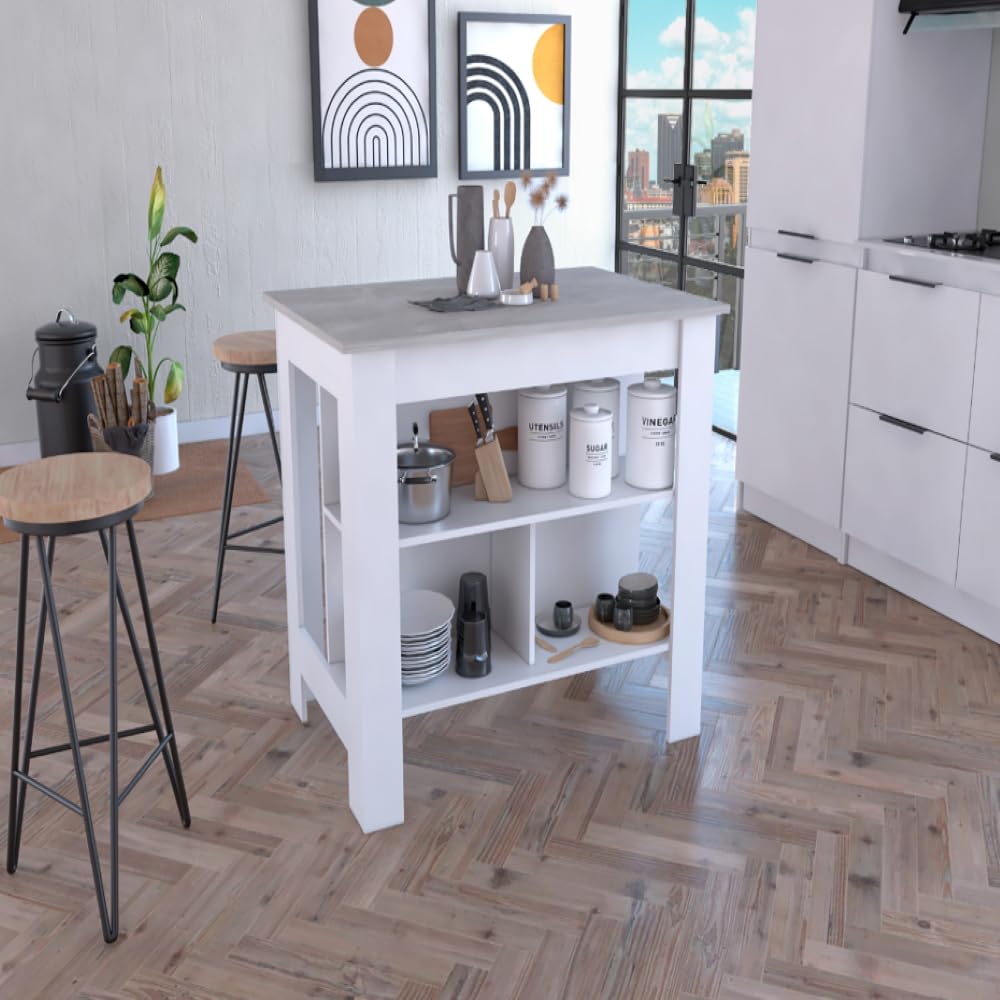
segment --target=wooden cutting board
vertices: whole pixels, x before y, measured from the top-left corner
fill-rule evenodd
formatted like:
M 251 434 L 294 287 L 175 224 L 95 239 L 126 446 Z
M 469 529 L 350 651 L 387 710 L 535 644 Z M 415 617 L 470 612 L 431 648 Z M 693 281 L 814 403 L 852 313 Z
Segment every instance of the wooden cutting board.
M 473 483 L 477 467 L 475 452 L 476 439 L 467 407 L 432 411 L 429 417 L 429 439 L 433 444 L 450 448 L 455 452 L 456 458 L 452 472 L 452 485 L 469 485 Z M 497 436 L 503 451 L 517 451 L 517 426 L 512 426 L 498 431 Z

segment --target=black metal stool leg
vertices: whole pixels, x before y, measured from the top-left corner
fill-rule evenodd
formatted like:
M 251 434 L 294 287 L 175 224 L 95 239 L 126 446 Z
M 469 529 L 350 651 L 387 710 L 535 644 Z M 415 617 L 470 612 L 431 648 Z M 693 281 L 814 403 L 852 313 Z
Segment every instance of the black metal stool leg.
M 45 596 L 51 619 L 51 629 L 57 669 L 69 736 L 80 802 L 79 807 L 63 799 L 63 803 L 79 814 L 83 820 L 104 938 L 110 943 L 117 937 L 117 897 L 113 901 L 113 917 L 109 916 L 104 890 L 104 885 L 91 810 L 87 790 L 85 771 L 72 702 L 72 698 L 51 578 L 41 537 L 36 536 L 37 553 L 41 571 Z M 113 869 L 117 872 L 118 852 L 118 843 L 114 839 L 111 846 L 111 862 Z M 114 591 L 109 597 L 114 605 Z
M 211 622 L 215 623 L 217 618 L 223 570 L 231 517 L 233 495 L 243 427 L 249 375 L 237 372 L 232 415 L 226 480 L 221 521 L 216 574 Z
M 106 928 L 105 938 L 110 942 L 117 938 L 119 930 L 119 862 L 118 853 L 119 839 L 118 744 L 119 737 L 118 722 L 117 603 L 119 587 L 117 571 L 117 540 L 116 524 L 108 527 L 108 560 L 109 656 L 109 747 L 110 753 L 109 774 L 110 846 L 110 928 Z
M 133 566 L 136 578 L 142 611 L 145 623 L 151 659 L 158 689 L 166 735 L 170 737 L 168 752 L 173 764 L 173 771 L 176 778 L 175 795 L 183 825 L 187 828 L 191 826 L 191 818 L 181 766 L 180 758 L 154 627 L 133 521 L 129 519 L 126 523 Z
M 264 373 L 258 373 L 259 386 L 272 445 L 275 460 L 280 484 L 282 473 L 280 454 L 274 424 L 272 410 L 267 387 L 266 378 Z
M 43 589 L 37 627 L 34 660 L 22 757 L 20 771 L 27 776 L 30 772 L 30 767 L 42 661 L 47 623 L 48 608 Z M 8 872 L 13 873 L 18 865 L 25 809 L 26 782 L 18 782 L 18 791 L 16 817 L 12 838 L 13 842 L 13 852 L 12 859 L 8 846 Z M 47 559 L 50 572 L 53 564 L 55 537 L 49 537 Z
M 7 871 L 12 874 L 16 869 L 16 858 L 15 839 L 17 827 L 18 782 L 16 775 L 17 763 L 20 754 L 21 712 L 25 642 L 29 536 L 21 535 L 16 634 L 15 674 L 12 732 L 12 745 L 7 838 Z

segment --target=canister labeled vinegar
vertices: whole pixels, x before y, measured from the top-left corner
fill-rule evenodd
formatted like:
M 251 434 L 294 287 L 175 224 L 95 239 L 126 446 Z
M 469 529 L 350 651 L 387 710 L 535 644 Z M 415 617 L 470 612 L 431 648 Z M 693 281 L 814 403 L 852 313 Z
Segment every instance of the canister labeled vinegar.
M 677 404 L 676 389 L 653 378 L 630 386 L 628 390 L 628 403 L 625 478 L 628 484 L 641 489 L 659 490 L 672 488 L 674 477 L 675 430 Z

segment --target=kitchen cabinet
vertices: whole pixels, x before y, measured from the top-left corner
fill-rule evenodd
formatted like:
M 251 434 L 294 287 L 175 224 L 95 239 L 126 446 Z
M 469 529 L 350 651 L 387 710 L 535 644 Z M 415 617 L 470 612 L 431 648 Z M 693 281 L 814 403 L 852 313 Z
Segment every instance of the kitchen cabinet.
M 590 267 L 560 270 L 560 303 L 449 314 L 428 313 L 410 303 L 454 293 L 454 278 L 268 293 L 265 300 L 275 308 L 280 393 L 290 701 L 303 722 L 314 699 L 347 748 L 349 804 L 365 833 L 399 823 L 404 819 L 402 719 L 647 656 L 666 657 L 669 687 L 663 731 L 670 743 L 700 732 L 710 480 L 712 375 L 718 318 L 728 306 Z M 515 483 L 510 503 L 476 502 L 471 487 L 454 488 L 450 516 L 428 525 L 398 524 L 396 456 L 400 412 L 410 407 L 541 384 L 570 383 L 624 372 L 679 369 L 675 489 L 658 491 L 635 490 L 618 477 L 608 498 L 581 501 L 564 490 L 528 490 Z M 568 597 L 582 609 L 637 563 L 642 505 L 671 498 L 674 524 L 672 589 L 664 598 L 672 613 L 669 639 L 640 649 L 604 641 L 553 665 L 536 653 L 534 618 L 557 597 Z M 423 686 L 402 690 L 399 627 L 401 589 L 426 588 L 457 594 L 459 574 L 467 569 L 489 574 L 494 668 L 486 678 L 466 679 L 451 672 Z M 567 646 L 589 635 L 586 623 L 575 638 L 555 641 Z
M 983 295 L 979 323 L 969 440 L 972 445 L 995 452 L 1000 452 L 1000 298 Z
M 991 54 L 991 36 L 989 31 L 949 31 L 901 34 L 906 19 L 891 0 L 846 0 L 836 3 L 805 3 L 800 0 L 758 0 L 752 124 L 752 156 L 748 212 L 750 229 L 796 231 L 824 240 L 849 242 L 862 237 L 973 227 L 976 222 Z
M 840 520 L 856 270 L 852 268 L 754 249 L 747 252 L 747 273 L 743 311 L 743 343 L 737 475 L 738 481 L 831 528 L 839 530 Z M 756 512 L 744 499 L 748 511 Z
M 901 426 L 892 418 L 851 404 L 849 418 L 844 495 L 843 530 L 876 549 L 950 585 L 954 585 L 958 556 L 966 450 L 966 445 L 934 433 Z
M 1000 454 L 969 447 L 966 472 L 957 581 L 959 590 L 1000 609 Z
M 973 292 L 879 273 L 861 272 L 858 279 L 850 401 L 873 410 L 895 416 L 963 442 L 968 438 L 980 295 Z

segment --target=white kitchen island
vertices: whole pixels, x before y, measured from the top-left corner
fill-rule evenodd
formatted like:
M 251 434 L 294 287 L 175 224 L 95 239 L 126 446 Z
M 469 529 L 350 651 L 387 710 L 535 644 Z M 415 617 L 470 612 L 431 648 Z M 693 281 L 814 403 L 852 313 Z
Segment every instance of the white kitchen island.
M 270 292 L 264 298 L 276 309 L 291 704 L 303 722 L 314 698 L 348 750 L 350 806 L 365 833 L 404 822 L 403 718 L 654 654 L 669 657 L 669 696 L 665 727 L 668 742 L 693 737 L 700 731 L 711 441 L 711 399 L 717 320 L 729 306 L 593 268 L 559 271 L 560 302 L 439 315 L 409 303 L 455 293 L 454 279 Z M 398 525 L 396 447 L 415 409 L 464 404 L 478 391 L 501 396 L 517 388 L 677 368 L 679 373 L 675 490 L 654 492 L 633 489 L 619 476 L 608 499 L 579 501 L 565 489 L 538 491 L 522 488 L 512 476 L 514 499 L 505 505 L 473 501 L 470 487 L 455 488 L 449 518 L 423 526 Z M 674 567 L 672 591 L 665 599 L 672 612 L 672 637 L 650 648 L 603 642 L 553 666 L 534 644 L 534 617 L 557 598 L 570 597 L 585 614 L 580 635 L 555 643 L 562 648 L 587 636 L 586 607 L 598 591 L 614 590 L 621 574 L 638 569 L 640 516 L 644 503 L 674 495 Z M 423 686 L 402 689 L 399 634 L 400 590 L 428 587 L 457 597 L 459 575 L 470 569 L 488 573 L 493 630 L 493 672 L 484 679 L 465 679 L 452 672 Z

